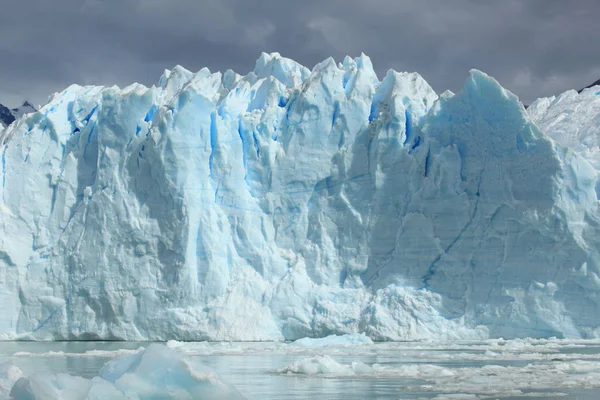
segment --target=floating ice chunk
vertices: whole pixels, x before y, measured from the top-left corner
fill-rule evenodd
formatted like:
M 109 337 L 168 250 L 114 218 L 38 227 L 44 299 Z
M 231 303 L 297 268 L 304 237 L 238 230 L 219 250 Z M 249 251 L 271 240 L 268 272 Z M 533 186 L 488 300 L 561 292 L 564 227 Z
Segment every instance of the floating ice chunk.
M 551 360 L 519 366 L 485 365 L 481 367 L 448 367 L 431 364 L 425 364 L 420 361 L 397 365 L 366 364 L 354 362 L 350 364 L 342 364 L 327 356 L 317 356 L 295 362 L 278 371 L 287 376 L 302 375 L 341 379 L 353 379 L 359 375 L 363 378 L 374 379 L 421 380 L 426 382 L 405 386 L 401 389 L 405 392 L 423 392 L 440 393 L 435 399 L 486 399 L 510 397 L 526 397 L 541 398 L 561 396 L 575 388 L 582 390 L 597 390 L 600 386 L 600 361 L 576 360 L 569 361 Z
M 36 374 L 28 378 L 21 378 L 14 385 L 10 393 L 14 400 L 41 400 L 118 399 L 139 400 L 164 399 L 242 399 L 241 394 L 232 386 L 224 382 L 210 369 L 163 345 L 153 344 L 146 349 L 135 354 L 108 362 L 100 371 L 100 376 L 90 380 L 65 374 Z M 13 376 L 18 376 L 18 371 L 13 371 Z
M 163 345 L 153 344 L 146 350 L 135 355 L 111 361 L 100 370 L 100 377 L 113 384 L 122 393 L 129 393 L 134 392 L 140 400 L 153 398 L 228 399 L 242 398 L 237 390 L 223 381 L 210 369 L 174 351 Z
M 12 364 L 7 362 L 8 363 L 0 363 L 0 396 L 8 395 L 11 388 L 17 380 L 23 377 L 23 373 L 21 369 L 16 366 Z
M 11 399 L 18 400 L 96 400 L 105 399 L 118 400 L 133 399 L 136 397 L 127 397 L 108 382 L 99 378 L 87 379 L 62 373 L 56 374 L 43 373 L 41 374 L 36 374 L 28 378 L 22 378 L 17 381 L 10 392 Z
M 342 364 L 338 362 L 326 354 L 325 356 L 318 356 L 301 360 L 293 363 L 278 371 L 281 373 L 288 374 L 311 375 L 327 375 L 339 377 L 344 376 L 350 376 L 366 374 L 371 374 L 374 368 L 359 362 L 354 362 L 348 365 Z

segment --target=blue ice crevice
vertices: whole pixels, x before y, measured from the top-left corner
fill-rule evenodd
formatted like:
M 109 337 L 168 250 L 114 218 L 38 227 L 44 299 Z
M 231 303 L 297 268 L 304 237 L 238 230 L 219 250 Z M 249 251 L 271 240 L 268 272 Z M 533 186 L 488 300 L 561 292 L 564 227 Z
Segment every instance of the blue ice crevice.
M 98 109 L 98 105 L 95 105 L 92 110 L 86 115 L 82 121 L 85 124 L 87 124 L 90 120 L 94 114 L 97 110 Z
M 240 138 L 242 149 L 242 156 L 244 171 L 244 178 L 245 182 L 249 185 L 248 178 L 248 147 L 247 149 L 248 144 L 245 137 L 246 133 L 243 128 L 242 123 L 242 119 L 240 118 L 238 123 L 238 127 L 237 131 Z
M 457 236 L 446 246 L 442 253 L 438 254 L 434 260 L 430 264 L 426 273 L 423 278 L 423 288 L 429 288 L 430 284 L 430 281 L 436 273 L 437 269 L 437 265 L 443 256 L 449 253 L 456 244 L 462 238 L 464 234 L 473 224 L 473 222 L 477 214 L 480 200 L 480 191 L 483 173 L 485 170 L 485 166 L 481 172 L 478 183 L 477 191 L 477 195 L 475 199 L 473 210 L 468 221 L 459 232 Z
M 405 116 L 405 138 L 404 145 L 405 145 L 411 140 L 412 134 L 412 118 L 410 113 L 408 109 L 406 109 L 404 114 Z M 411 148 L 414 149 L 414 146 Z
M 151 122 L 153 119 L 155 114 L 158 109 L 158 106 L 156 105 L 152 105 L 150 109 L 148 111 L 144 119 L 145 122 Z
M 217 115 L 213 112 L 210 117 L 210 122 L 209 141 L 210 145 L 209 166 L 209 172 L 210 176 L 214 179 L 213 171 L 214 163 L 214 159 L 216 151 L 217 143 L 217 118 L 216 120 Z

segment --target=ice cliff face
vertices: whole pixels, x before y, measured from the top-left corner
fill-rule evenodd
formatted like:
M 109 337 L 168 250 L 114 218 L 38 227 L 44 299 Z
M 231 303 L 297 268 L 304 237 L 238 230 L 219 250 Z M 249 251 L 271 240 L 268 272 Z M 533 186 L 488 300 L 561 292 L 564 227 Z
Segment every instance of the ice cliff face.
M 276 54 L 263 54 L 249 75 L 210 73 L 206 68 L 194 74 L 180 67 L 165 72 L 156 88 L 136 84 L 123 89 L 73 86 L 53 97 L 45 107 L 13 124 L 0 136 L 0 331 L 4 338 L 67 339 L 154 339 L 277 340 L 365 331 L 372 339 L 456 338 L 537 336 L 600 337 L 600 291 L 597 172 L 578 152 L 562 147 L 537 128 L 516 98 L 484 73 L 473 70 L 460 94 L 436 94 L 418 74 L 389 72 L 380 83 L 366 55 L 337 64 L 330 58 L 310 70 Z
M 574 149 L 587 159 L 596 169 L 600 169 L 600 86 L 583 89 L 580 94 L 573 89 L 560 95 L 536 100 L 530 107 L 528 111 L 533 122 L 537 124 L 541 129 L 561 145 Z

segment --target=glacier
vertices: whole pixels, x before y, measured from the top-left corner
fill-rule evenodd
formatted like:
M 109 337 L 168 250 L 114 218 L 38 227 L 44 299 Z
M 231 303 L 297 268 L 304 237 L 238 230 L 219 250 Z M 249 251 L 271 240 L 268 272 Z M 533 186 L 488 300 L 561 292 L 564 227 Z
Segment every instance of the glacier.
M 532 121 L 560 145 L 573 149 L 586 158 L 596 169 L 600 169 L 600 112 L 600 85 L 582 90 L 581 94 L 574 90 L 570 90 L 558 96 L 538 99 L 527 109 Z
M 541 337 L 600 338 L 600 282 L 598 186 L 598 160 L 591 113 L 593 90 L 540 100 L 525 110 L 518 98 L 484 73 L 473 69 L 460 92 L 437 94 L 419 74 L 389 71 L 380 82 L 367 55 L 337 63 L 330 58 L 309 69 L 276 53 L 262 54 L 253 71 L 244 76 L 231 71 L 213 73 L 205 68 L 195 74 L 179 66 L 164 72 L 156 86 L 131 85 L 124 88 L 74 85 L 55 95 L 39 111 L 23 116 L 0 134 L 0 338 L 43 340 L 229 340 L 274 341 L 363 333 L 373 340 L 449 339 Z M 580 114 L 566 111 L 582 103 Z

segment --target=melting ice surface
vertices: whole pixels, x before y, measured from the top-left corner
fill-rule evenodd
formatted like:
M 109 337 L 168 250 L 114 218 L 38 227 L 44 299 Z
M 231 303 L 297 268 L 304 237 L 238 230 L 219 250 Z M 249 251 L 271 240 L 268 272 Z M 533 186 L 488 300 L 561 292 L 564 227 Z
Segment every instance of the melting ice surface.
M 141 349 L 135 354 L 108 362 L 99 370 L 99 376 L 89 379 L 62 373 L 55 374 L 48 372 L 34 374 L 28 378 L 22 377 L 15 381 L 15 375 L 19 375 L 19 368 L 5 363 L 7 372 L 2 378 L 14 383 L 8 395 L 13 400 L 49 400 L 106 399 L 117 400 L 186 399 L 226 400 L 243 398 L 236 389 L 220 380 L 212 370 L 193 362 L 178 352 L 171 351 L 165 345 L 153 344 L 147 349 Z
M 190 72 L 180 67 L 165 72 L 156 87 L 69 87 L 36 113 L 28 114 L 0 134 L 0 337 L 5 339 L 244 340 L 286 340 L 361 332 L 374 340 L 545 337 L 600 338 L 600 274 L 596 153 L 583 151 L 596 145 L 592 136 L 573 125 L 592 126 L 590 112 L 553 122 L 564 104 L 588 104 L 591 91 L 539 101 L 528 115 L 517 98 L 484 73 L 473 70 L 460 93 L 436 94 L 418 74 L 390 71 L 381 82 L 366 55 L 337 64 L 330 58 L 310 70 L 276 54 L 263 54 L 250 74 Z
M 12 393 L 14 400 L 47 399 L 196 399 L 248 398 L 265 400 L 313 398 L 354 400 L 359 399 L 479 399 L 564 398 L 578 400 L 598 399 L 600 383 L 600 340 L 531 339 L 437 342 L 433 341 L 372 343 L 366 336 L 351 335 L 321 339 L 306 339 L 291 343 L 246 343 L 218 342 L 188 343 L 171 341 L 166 344 L 130 343 L 126 349 L 121 349 L 122 343 L 74 342 L 0 343 L 0 400 Z

